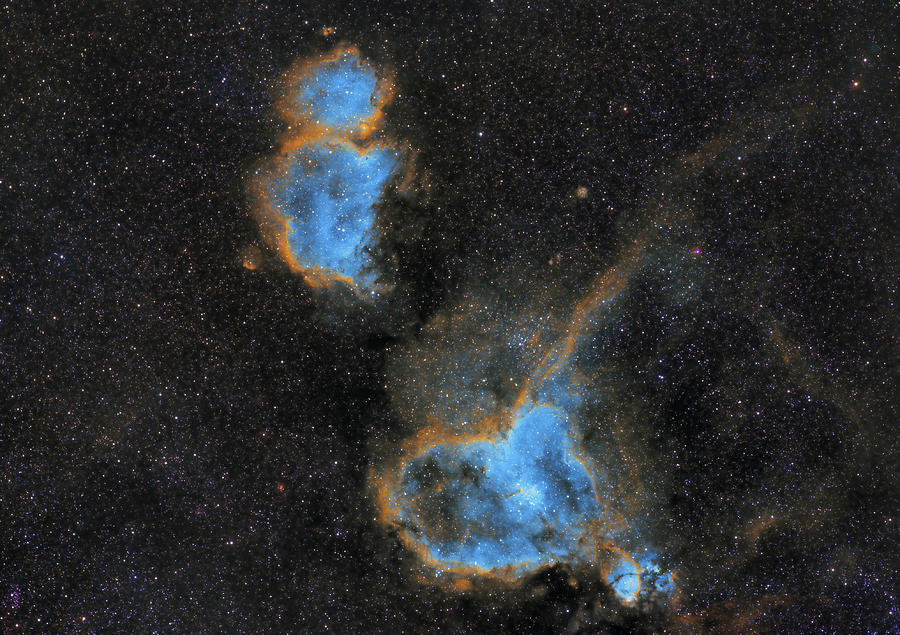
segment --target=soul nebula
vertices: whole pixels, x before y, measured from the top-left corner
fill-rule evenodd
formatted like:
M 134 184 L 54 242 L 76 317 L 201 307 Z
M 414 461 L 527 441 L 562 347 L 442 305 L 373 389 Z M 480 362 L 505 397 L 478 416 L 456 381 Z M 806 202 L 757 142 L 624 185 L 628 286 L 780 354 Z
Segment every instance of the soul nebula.
M 311 286 L 328 286 L 334 283 L 343 283 L 359 293 L 374 293 L 379 275 L 371 254 L 376 247 L 378 229 L 376 208 L 386 186 L 397 173 L 400 163 L 400 153 L 389 141 L 375 138 L 383 112 L 392 95 L 389 81 L 379 78 L 375 70 L 362 60 L 356 48 L 340 47 L 327 56 L 299 63 L 283 77 L 284 96 L 277 108 L 288 129 L 277 155 L 258 168 L 250 180 L 256 215 L 267 241 L 294 272 L 301 274 Z

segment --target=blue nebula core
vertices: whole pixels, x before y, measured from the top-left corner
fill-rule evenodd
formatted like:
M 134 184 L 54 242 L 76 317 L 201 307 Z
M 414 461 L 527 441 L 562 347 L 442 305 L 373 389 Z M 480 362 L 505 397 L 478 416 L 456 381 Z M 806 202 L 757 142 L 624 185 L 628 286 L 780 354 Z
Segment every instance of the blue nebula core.
M 609 583 L 618 596 L 624 601 L 630 601 L 635 599 L 641 588 L 641 578 L 640 573 L 635 564 L 628 560 L 623 558 L 612 568 L 608 576 Z
M 459 445 L 449 444 L 435 446 L 407 466 L 401 485 L 401 497 L 416 504 L 405 521 L 420 528 L 419 539 L 436 560 L 452 565 L 473 566 L 488 570 L 510 566 L 514 569 L 577 554 L 586 522 L 599 514 L 591 478 L 583 465 L 575 460 L 568 422 L 564 414 L 556 408 L 542 405 L 525 409 L 507 435 L 495 443 L 482 441 Z
M 654 551 L 644 550 L 643 554 L 637 556 L 636 563 L 624 557 L 616 562 L 607 575 L 607 580 L 621 601 L 628 603 L 636 599 L 639 593 L 647 593 L 657 597 L 670 595 L 675 592 L 675 584 L 673 576 L 670 572 L 664 572 L 657 563 L 657 555 Z
M 304 79 L 304 83 L 289 102 L 289 107 L 292 111 L 301 113 L 315 124 L 335 129 L 344 128 L 354 128 L 377 112 L 376 93 L 378 79 L 373 70 L 362 64 L 355 53 L 345 52 L 336 60 L 324 63 L 316 67 Z
M 371 286 L 375 277 L 364 249 L 370 245 L 375 227 L 375 206 L 385 185 L 394 173 L 400 159 L 392 149 L 374 147 L 364 153 L 348 142 L 328 141 L 302 146 L 288 157 L 286 172 L 269 185 L 274 206 L 288 221 L 287 241 L 300 266 L 307 268 L 320 267 L 352 279 L 360 286 Z

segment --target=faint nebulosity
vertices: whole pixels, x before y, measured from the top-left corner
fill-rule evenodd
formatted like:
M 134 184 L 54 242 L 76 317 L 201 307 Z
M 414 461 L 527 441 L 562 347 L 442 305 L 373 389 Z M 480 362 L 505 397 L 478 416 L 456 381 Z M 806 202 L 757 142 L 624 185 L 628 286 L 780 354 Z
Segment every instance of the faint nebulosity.
M 900 633 L 897 355 L 897 11 L 882 3 L 520 3 L 481 1 L 458 4 L 361 3 L 24 6 L 5 7 L 0 202 L 0 380 L 6 389 L 0 416 L 0 632 L 157 632 Z

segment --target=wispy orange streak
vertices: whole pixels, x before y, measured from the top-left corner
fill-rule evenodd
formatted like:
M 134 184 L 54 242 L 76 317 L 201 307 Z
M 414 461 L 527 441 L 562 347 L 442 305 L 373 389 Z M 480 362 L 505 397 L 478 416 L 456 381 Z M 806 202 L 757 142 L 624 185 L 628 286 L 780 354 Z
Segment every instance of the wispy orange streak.
M 616 263 L 595 279 L 586 295 L 575 307 L 565 330 L 565 336 L 546 353 L 535 371 L 525 383 L 516 401 L 517 408 L 523 404 L 548 381 L 558 376 L 569 362 L 579 343 L 584 338 L 586 329 L 590 326 L 590 318 L 593 312 L 599 305 L 612 299 L 624 290 L 637 267 L 646 249 L 649 238 L 649 231 L 645 231 L 622 251 Z

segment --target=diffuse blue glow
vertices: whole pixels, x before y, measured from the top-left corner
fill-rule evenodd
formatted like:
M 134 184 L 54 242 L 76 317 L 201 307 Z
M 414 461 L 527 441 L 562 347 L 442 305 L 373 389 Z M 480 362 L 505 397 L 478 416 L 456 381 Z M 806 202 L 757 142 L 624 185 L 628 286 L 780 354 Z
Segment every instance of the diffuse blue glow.
M 384 148 L 374 148 L 364 154 L 347 142 L 322 142 L 300 147 L 289 159 L 286 173 L 272 183 L 270 191 L 274 205 L 289 222 L 287 240 L 301 267 L 321 267 L 350 278 L 358 285 L 369 286 L 374 282 L 374 274 L 366 269 L 368 262 L 364 250 L 370 243 L 375 225 L 375 206 L 385 185 L 398 166 L 397 152 Z
M 646 551 L 636 558 L 636 563 L 624 557 L 620 558 L 611 569 L 607 577 L 609 583 L 622 602 L 630 602 L 636 599 L 639 592 L 657 596 L 673 594 L 675 590 L 674 578 L 670 572 L 663 572 L 657 562 L 657 555 L 651 551 Z
M 356 49 L 339 49 L 325 59 L 303 65 L 288 78 L 287 95 L 280 107 L 282 115 L 292 125 L 282 145 L 282 156 L 272 163 L 273 169 L 262 180 L 261 214 L 268 227 L 275 227 L 273 241 L 292 269 L 302 273 L 315 286 L 341 280 L 358 289 L 372 290 L 377 276 L 369 259 L 377 225 L 375 207 L 386 185 L 398 168 L 400 159 L 398 151 L 377 143 L 361 144 L 376 130 L 378 117 L 391 95 L 380 88 L 379 79 L 372 67 L 362 62 Z
M 624 601 L 630 601 L 635 599 L 641 588 L 641 580 L 640 573 L 634 563 L 627 559 L 622 558 L 611 570 L 608 576 L 608 580 L 613 589 L 620 598 Z
M 537 406 L 526 410 L 505 438 L 495 443 L 477 442 L 461 445 L 438 445 L 418 458 L 405 470 L 402 486 L 402 496 L 418 502 L 417 509 L 407 520 L 421 526 L 420 538 L 435 559 L 452 564 L 464 564 L 489 570 L 509 566 L 518 568 L 528 563 L 544 562 L 576 553 L 585 522 L 597 517 L 598 508 L 591 480 L 583 465 L 574 459 L 568 423 L 563 413 L 553 407 Z
M 378 80 L 373 70 L 361 64 L 357 55 L 352 52 L 344 52 L 336 60 L 324 63 L 314 68 L 304 80 L 303 84 L 289 102 L 289 108 L 293 111 L 298 111 L 318 125 L 334 128 L 353 128 L 374 115 L 378 107 L 376 101 L 376 91 Z

